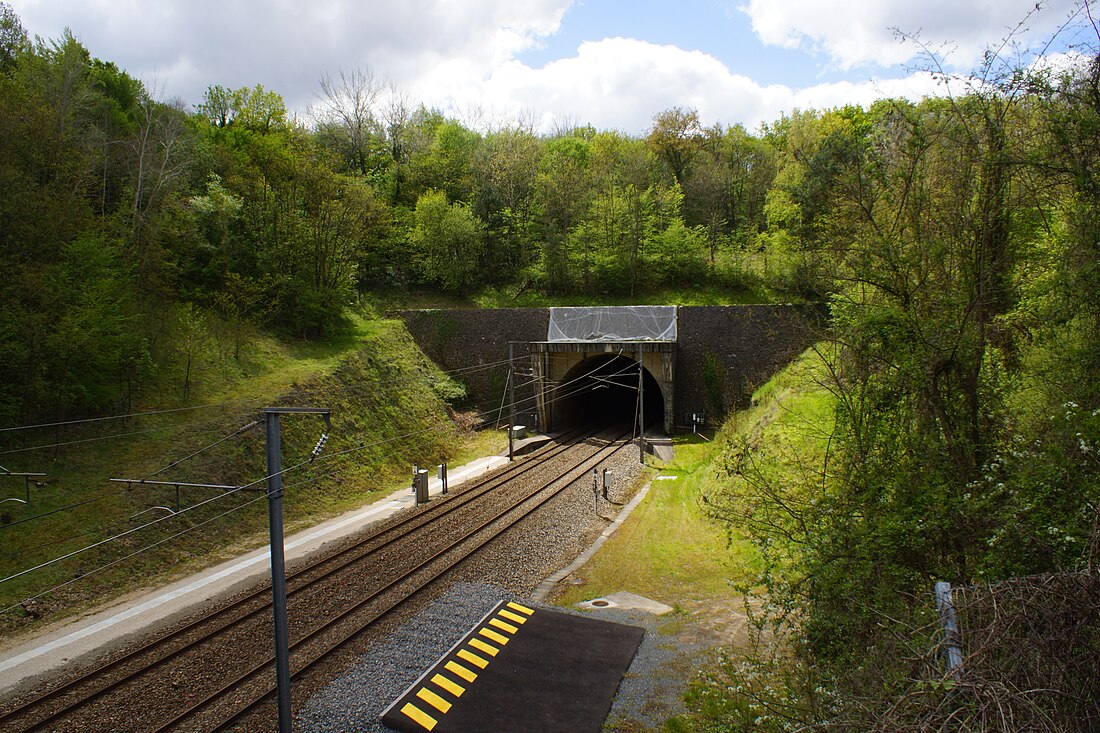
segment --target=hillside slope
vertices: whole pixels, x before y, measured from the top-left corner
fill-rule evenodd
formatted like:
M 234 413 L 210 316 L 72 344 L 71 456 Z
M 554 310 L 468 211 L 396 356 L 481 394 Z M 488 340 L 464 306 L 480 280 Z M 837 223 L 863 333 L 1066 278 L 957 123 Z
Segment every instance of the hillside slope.
M 31 490 L 31 504 L 6 503 L 0 509 L 0 627 L 4 632 L 55 619 L 129 591 L 156 584 L 266 542 L 265 447 L 261 406 L 320 406 L 332 409 L 332 429 L 323 454 L 312 463 L 306 462 L 325 425 L 317 416 L 289 416 L 282 419 L 286 524 L 291 531 L 363 503 L 403 482 L 412 463 L 427 465 L 454 457 L 480 438 L 455 426 L 446 400 L 461 396 L 463 389 L 424 357 L 398 321 L 361 321 L 348 348 L 313 359 L 288 359 L 232 387 L 233 400 L 133 418 L 26 431 L 2 461 L 13 470 L 43 470 L 50 474 Z M 185 487 L 180 490 L 178 512 L 175 486 L 110 483 L 111 477 L 250 486 L 237 492 Z M 10 479 L 5 496 L 22 495 L 20 486 Z

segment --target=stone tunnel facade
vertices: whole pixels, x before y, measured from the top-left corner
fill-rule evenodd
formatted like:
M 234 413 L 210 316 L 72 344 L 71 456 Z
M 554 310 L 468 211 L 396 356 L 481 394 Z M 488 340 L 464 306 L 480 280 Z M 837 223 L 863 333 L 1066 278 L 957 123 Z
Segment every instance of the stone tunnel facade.
M 813 306 L 789 305 L 747 305 L 743 306 L 680 306 L 677 311 L 677 341 L 673 344 L 615 343 L 612 349 L 635 361 L 640 353 L 645 369 L 661 387 L 664 429 L 670 433 L 679 429 L 690 429 L 690 415 L 704 414 L 708 423 L 717 427 L 729 410 L 746 405 L 755 389 L 822 336 L 823 314 Z M 445 309 L 397 311 L 394 315 L 402 320 L 421 349 L 446 372 L 461 372 L 457 377 L 468 386 L 468 405 L 483 411 L 503 401 L 510 341 L 513 345 L 516 366 L 524 375 L 516 379 L 517 422 L 535 426 L 539 412 L 553 424 L 553 411 L 545 409 L 547 381 L 559 378 L 572 366 L 597 353 L 608 353 L 608 343 L 571 344 L 546 344 L 550 317 L 549 308 L 513 308 L 509 309 Z M 553 375 L 547 354 L 559 352 Z

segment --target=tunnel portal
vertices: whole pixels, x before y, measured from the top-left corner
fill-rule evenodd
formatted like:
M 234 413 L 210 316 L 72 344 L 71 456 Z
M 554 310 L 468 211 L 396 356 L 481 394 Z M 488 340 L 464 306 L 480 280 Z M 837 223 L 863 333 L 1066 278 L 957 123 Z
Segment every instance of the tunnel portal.
M 565 429 L 581 426 L 595 426 L 607 423 L 628 426 L 635 425 L 639 410 L 638 361 L 621 355 L 600 354 L 581 361 L 567 371 L 560 384 L 555 385 L 550 397 L 556 403 L 555 410 L 557 429 Z M 645 425 L 651 429 L 662 429 L 664 424 L 664 401 L 659 383 L 648 370 L 643 369 L 641 397 Z
M 673 393 L 676 344 L 672 342 L 620 342 L 533 342 L 531 355 L 539 424 L 546 430 L 561 430 L 582 425 L 599 425 L 610 421 L 634 424 L 638 406 L 638 363 L 643 364 L 643 395 L 646 431 L 671 435 L 673 420 Z

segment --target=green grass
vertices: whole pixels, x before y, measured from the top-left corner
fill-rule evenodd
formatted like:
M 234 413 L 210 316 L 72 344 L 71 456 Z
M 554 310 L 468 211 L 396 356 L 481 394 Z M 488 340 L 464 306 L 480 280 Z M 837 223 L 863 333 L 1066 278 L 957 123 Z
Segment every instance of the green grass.
M 487 288 L 466 298 L 445 295 L 432 291 L 413 290 L 369 297 L 371 306 L 381 312 L 404 309 L 451 309 L 474 308 L 546 307 L 637 305 L 680 305 L 689 306 L 712 305 L 739 305 L 777 302 L 790 299 L 763 287 L 751 288 L 731 288 L 714 285 L 707 285 L 700 287 L 689 287 L 641 292 L 634 296 L 620 295 L 548 295 L 532 290 L 518 292 L 516 288 Z
M 821 354 L 812 347 L 754 392 L 751 408 L 732 414 L 723 429 L 729 435 L 741 435 L 752 439 L 767 438 L 772 445 L 783 444 L 798 452 L 807 452 L 809 459 L 820 457 L 824 442 L 832 427 L 833 395 L 827 387 L 829 376 Z
M 264 333 L 250 333 L 237 361 L 217 338 L 212 321 L 210 341 L 193 368 L 191 397 L 182 398 L 182 370 L 167 356 L 147 393 L 133 405 L 134 411 L 210 404 L 206 409 L 41 431 L 24 436 L 26 445 L 95 439 L 68 447 L 15 454 L 4 464 L 16 470 L 32 465 L 50 473 L 42 487 L 33 489 L 31 506 L 3 512 L 13 522 L 61 509 L 40 519 L 0 527 L 0 579 L 140 526 L 129 517 L 151 507 L 174 505 L 174 488 L 109 483 L 111 477 L 145 477 L 229 434 L 259 416 L 259 407 L 271 405 L 311 405 L 331 408 L 333 427 L 324 455 L 284 476 L 288 533 L 356 507 L 405 484 L 410 464 L 456 463 L 504 447 L 504 435 L 459 433 L 447 415 L 443 395 L 454 394 L 455 385 L 422 355 L 399 321 L 353 317 L 345 331 L 319 344 L 281 340 Z M 19 601 L 55 589 L 31 605 L 32 614 L 51 621 L 129 591 L 169 580 L 266 542 L 266 504 L 261 493 L 239 493 L 0 585 L 0 610 L 17 607 L 0 616 L 0 631 L 9 632 L 40 622 L 18 608 Z M 261 425 L 154 476 L 159 479 L 240 485 L 265 476 L 264 437 Z M 293 466 L 305 460 L 324 426 L 317 416 L 287 416 L 282 419 L 284 466 Z M 217 490 L 183 490 L 184 507 L 217 497 Z M 159 510 L 142 516 L 145 521 L 167 514 Z M 84 506 L 65 509 L 88 499 L 96 500 Z
M 732 414 L 712 442 L 687 436 L 674 440 L 675 460 L 652 474 L 674 476 L 674 480 L 653 480 L 649 495 L 587 565 L 577 572 L 582 584 L 567 587 L 555 601 L 564 606 L 624 589 L 672 605 L 680 613 L 661 623 L 661 633 L 717 640 L 730 651 L 751 644 L 744 625 L 730 623 L 744 609 L 740 604 L 745 587 L 758 590 L 757 579 L 764 563 L 751 540 L 710 516 L 713 511 L 740 511 L 739 485 L 724 469 L 724 462 L 734 447 L 750 440 L 763 447 L 771 477 L 798 492 L 806 466 L 822 460 L 832 416 L 832 396 L 825 387 L 827 372 L 820 356 L 811 348 L 755 392 L 751 408 Z M 666 720 L 662 732 L 705 733 L 722 730 L 732 714 L 724 689 L 714 692 L 700 681 L 719 658 L 705 653 L 678 661 L 674 672 L 690 683 L 685 698 L 691 712 Z M 612 731 L 644 731 L 649 729 L 635 721 L 615 721 Z M 726 630 L 725 635 L 707 637 L 706 626 Z
M 700 500 L 703 491 L 714 480 L 715 462 L 720 453 L 721 443 L 694 436 L 685 436 L 674 439 L 675 460 L 650 474 L 674 477 L 670 480 L 653 480 L 649 494 L 618 531 L 580 572 L 585 584 L 568 588 L 558 600 L 561 605 L 568 605 L 621 590 L 627 590 L 677 607 L 713 597 L 731 595 L 730 581 L 744 578 L 754 568 L 754 553 L 739 540 L 729 541 L 723 528 L 705 515 Z

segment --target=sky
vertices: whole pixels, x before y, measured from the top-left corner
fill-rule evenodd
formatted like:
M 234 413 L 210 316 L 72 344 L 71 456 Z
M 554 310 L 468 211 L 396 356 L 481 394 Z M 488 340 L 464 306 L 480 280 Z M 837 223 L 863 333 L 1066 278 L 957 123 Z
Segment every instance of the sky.
M 543 132 L 584 123 L 641 136 L 652 126 L 654 115 L 674 107 L 697 110 L 703 124 L 744 125 L 749 131 L 795 110 L 867 103 L 884 96 L 919 97 L 943 92 L 929 73 L 918 43 L 898 39 L 897 29 L 939 52 L 947 72 L 965 72 L 979 62 L 984 48 L 1001 40 L 1026 18 L 1015 39 L 1027 50 L 1045 42 L 1073 11 L 1077 0 L 1048 0 L 1037 13 L 1033 0 L 312 0 L 7 0 L 31 35 L 55 40 L 68 28 L 96 57 L 113 62 L 144 83 L 156 98 L 196 105 L 211 84 L 234 88 L 259 84 L 282 94 L 288 108 L 306 117 L 317 102 L 322 77 L 363 69 L 392 82 L 409 97 L 476 126 L 503 126 L 520 120 Z

